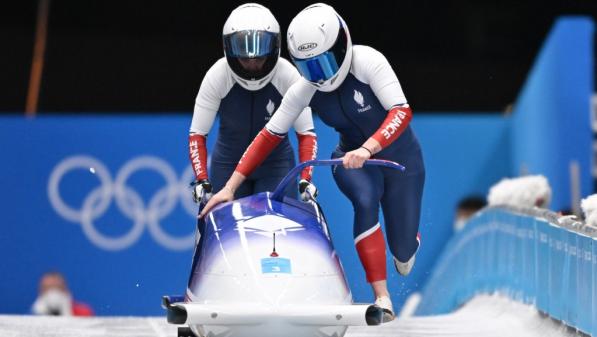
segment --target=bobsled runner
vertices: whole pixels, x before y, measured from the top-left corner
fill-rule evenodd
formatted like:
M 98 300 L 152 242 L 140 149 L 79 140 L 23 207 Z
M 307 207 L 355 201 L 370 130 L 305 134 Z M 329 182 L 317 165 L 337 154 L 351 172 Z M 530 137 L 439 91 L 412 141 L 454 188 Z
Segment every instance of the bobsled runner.
M 283 196 L 285 189 L 296 182 L 297 176 L 305 166 L 341 165 L 341 160 L 310 160 L 293 168 L 273 192 L 261 193 L 218 205 L 199 222 L 199 232 L 186 294 L 182 296 L 164 296 L 162 302 L 169 323 L 181 325 L 178 336 L 229 337 L 315 337 L 342 337 L 349 326 L 380 325 L 383 321 L 383 310 L 373 304 L 354 304 L 339 258 L 334 249 L 323 212 L 315 200 L 307 203 Z M 406 169 L 397 163 L 376 159 L 366 161 L 365 165 L 377 165 L 402 170 Z

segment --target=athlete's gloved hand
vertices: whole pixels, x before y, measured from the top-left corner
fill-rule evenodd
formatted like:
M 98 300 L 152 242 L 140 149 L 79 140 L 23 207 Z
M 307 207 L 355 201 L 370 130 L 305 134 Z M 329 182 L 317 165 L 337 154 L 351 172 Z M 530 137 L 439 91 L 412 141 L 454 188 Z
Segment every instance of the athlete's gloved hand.
M 211 198 L 213 189 L 211 183 L 206 179 L 199 181 L 195 181 L 191 183 L 192 189 L 193 199 L 195 203 L 199 204 L 203 202 L 207 202 Z
M 300 197 L 301 201 L 306 202 L 311 201 L 311 200 L 315 201 L 317 196 L 318 196 L 318 190 L 314 184 L 307 180 L 303 179 L 302 178 L 299 182 L 299 189 Z

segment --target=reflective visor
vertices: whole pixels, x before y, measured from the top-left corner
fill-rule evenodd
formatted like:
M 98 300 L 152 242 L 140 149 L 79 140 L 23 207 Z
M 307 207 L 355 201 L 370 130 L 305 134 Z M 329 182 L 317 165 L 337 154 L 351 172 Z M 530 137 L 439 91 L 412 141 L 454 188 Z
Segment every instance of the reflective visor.
M 339 67 L 336 56 L 333 51 L 329 50 L 319 55 L 306 59 L 298 59 L 293 57 L 292 60 L 303 77 L 309 81 L 318 83 L 326 81 L 333 77 L 338 71 Z
M 336 75 L 346 56 L 348 47 L 348 35 L 340 20 L 340 27 L 336 40 L 330 49 L 319 55 L 305 59 L 293 58 L 291 52 L 291 56 L 294 63 L 302 76 L 309 81 L 320 84 L 330 79 Z
M 246 58 L 254 58 L 266 56 L 275 51 L 279 48 L 279 34 L 260 30 L 245 30 L 226 35 L 223 37 L 226 55 L 231 57 Z

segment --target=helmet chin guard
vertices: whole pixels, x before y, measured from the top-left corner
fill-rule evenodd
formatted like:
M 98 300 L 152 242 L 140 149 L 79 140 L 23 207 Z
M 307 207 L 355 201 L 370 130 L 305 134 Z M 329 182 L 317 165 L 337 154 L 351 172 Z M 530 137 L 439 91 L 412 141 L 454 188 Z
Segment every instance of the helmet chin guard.
M 271 72 L 261 79 L 259 80 L 247 80 L 243 78 L 238 75 L 233 71 L 231 70 L 232 76 L 237 83 L 245 89 L 252 91 L 255 91 L 261 89 L 271 82 L 276 70 L 275 67 Z
M 294 63 L 303 77 L 319 90 L 328 92 L 337 89 L 347 76 L 350 69 L 352 58 L 352 41 L 346 24 L 332 7 L 324 4 L 316 4 L 308 7 L 299 13 L 292 21 L 289 27 L 287 36 L 289 52 Z
M 240 6 L 232 11 L 224 26 L 222 36 L 225 56 L 233 77 L 243 88 L 250 90 L 259 90 L 269 83 L 274 75 L 280 52 L 281 41 L 279 24 L 271 12 L 265 7 L 259 4 L 249 3 Z

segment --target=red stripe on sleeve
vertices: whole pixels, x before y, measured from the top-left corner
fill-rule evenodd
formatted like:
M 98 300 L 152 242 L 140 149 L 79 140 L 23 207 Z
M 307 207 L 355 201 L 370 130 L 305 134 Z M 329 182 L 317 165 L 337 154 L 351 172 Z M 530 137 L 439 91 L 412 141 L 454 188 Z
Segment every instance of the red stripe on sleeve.
M 207 166 L 207 158 L 206 137 L 202 135 L 198 134 L 189 134 L 189 156 L 195 176 L 198 181 L 208 179 Z
M 382 148 L 385 148 L 395 141 L 406 128 L 412 119 L 412 109 L 408 106 L 400 106 L 398 107 L 394 107 L 390 109 L 384 121 L 379 128 L 373 135 L 372 138 L 379 142 Z
M 263 128 L 248 147 L 239 162 L 235 170 L 235 171 L 240 173 L 247 178 L 268 156 L 282 140 L 284 138 L 273 134 L 265 128 Z
M 307 161 L 316 159 L 317 153 L 317 138 L 315 134 L 303 134 L 297 133 L 298 143 L 299 141 L 299 147 L 298 151 L 299 155 L 299 160 L 301 163 Z M 303 169 L 301 173 L 301 179 L 311 181 L 313 168 L 310 166 Z

